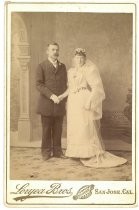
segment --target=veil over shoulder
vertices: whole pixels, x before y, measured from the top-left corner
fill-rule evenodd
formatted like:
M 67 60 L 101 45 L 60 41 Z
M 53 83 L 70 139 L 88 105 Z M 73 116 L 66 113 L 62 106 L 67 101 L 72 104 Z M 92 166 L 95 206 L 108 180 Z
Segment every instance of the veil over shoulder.
M 101 78 L 99 72 L 98 68 L 97 67 L 94 63 L 89 60 L 87 60 L 85 65 L 84 66 L 84 72 L 86 80 L 88 84 L 91 88 L 90 95 L 85 105 L 86 109 L 91 109 L 93 112 L 93 119 L 96 120 L 101 119 L 102 117 L 102 103 L 105 98 L 105 94 Z

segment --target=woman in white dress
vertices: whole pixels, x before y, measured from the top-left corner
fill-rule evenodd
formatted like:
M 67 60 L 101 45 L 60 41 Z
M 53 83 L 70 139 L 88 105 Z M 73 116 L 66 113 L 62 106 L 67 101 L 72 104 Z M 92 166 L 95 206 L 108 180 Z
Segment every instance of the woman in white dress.
M 61 100 L 68 96 L 67 105 L 67 149 L 65 155 L 72 158 L 79 158 L 83 165 L 90 167 L 112 167 L 120 165 L 126 163 L 127 161 L 126 159 L 116 156 L 106 151 L 105 151 L 100 132 L 100 123 L 99 121 L 102 117 L 102 103 L 105 98 L 105 95 L 101 78 L 100 77 L 99 72 L 96 66 L 90 61 L 86 60 L 86 53 L 84 49 L 78 48 L 75 50 L 74 63 L 74 67 L 70 68 L 68 72 L 68 90 L 63 94 L 59 96 L 60 101 Z

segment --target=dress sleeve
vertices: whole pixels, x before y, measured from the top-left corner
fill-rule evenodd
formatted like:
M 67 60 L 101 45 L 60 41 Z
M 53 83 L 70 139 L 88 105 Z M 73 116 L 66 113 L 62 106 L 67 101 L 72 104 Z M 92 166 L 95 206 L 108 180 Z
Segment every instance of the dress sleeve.
M 95 66 L 91 66 L 86 69 L 85 74 L 86 81 L 87 83 L 91 89 L 89 96 L 85 104 L 85 109 L 92 110 L 96 119 L 100 119 L 102 116 L 102 102 L 105 98 L 105 94 L 101 78 L 98 70 L 96 66 L 94 65 Z

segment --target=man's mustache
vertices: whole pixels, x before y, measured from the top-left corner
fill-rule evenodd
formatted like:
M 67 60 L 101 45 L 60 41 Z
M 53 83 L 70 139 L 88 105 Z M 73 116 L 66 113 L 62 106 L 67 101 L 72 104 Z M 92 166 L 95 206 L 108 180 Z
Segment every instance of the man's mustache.
M 56 53 L 55 52 L 54 56 L 58 56 L 60 54 Z

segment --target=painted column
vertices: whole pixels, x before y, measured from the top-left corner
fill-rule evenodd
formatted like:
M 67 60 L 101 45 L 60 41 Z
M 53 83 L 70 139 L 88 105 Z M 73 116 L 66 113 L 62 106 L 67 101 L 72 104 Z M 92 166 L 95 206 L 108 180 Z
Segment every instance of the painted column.
M 20 91 L 20 113 L 18 123 L 18 137 L 19 141 L 30 141 L 31 139 L 31 129 L 30 112 L 29 106 L 30 104 L 30 99 L 29 92 L 30 94 L 29 84 L 29 80 L 30 60 L 29 49 L 30 47 L 28 43 L 24 42 L 21 43 L 23 44 L 19 44 L 20 54 L 20 56 L 18 57 L 20 65 Z

